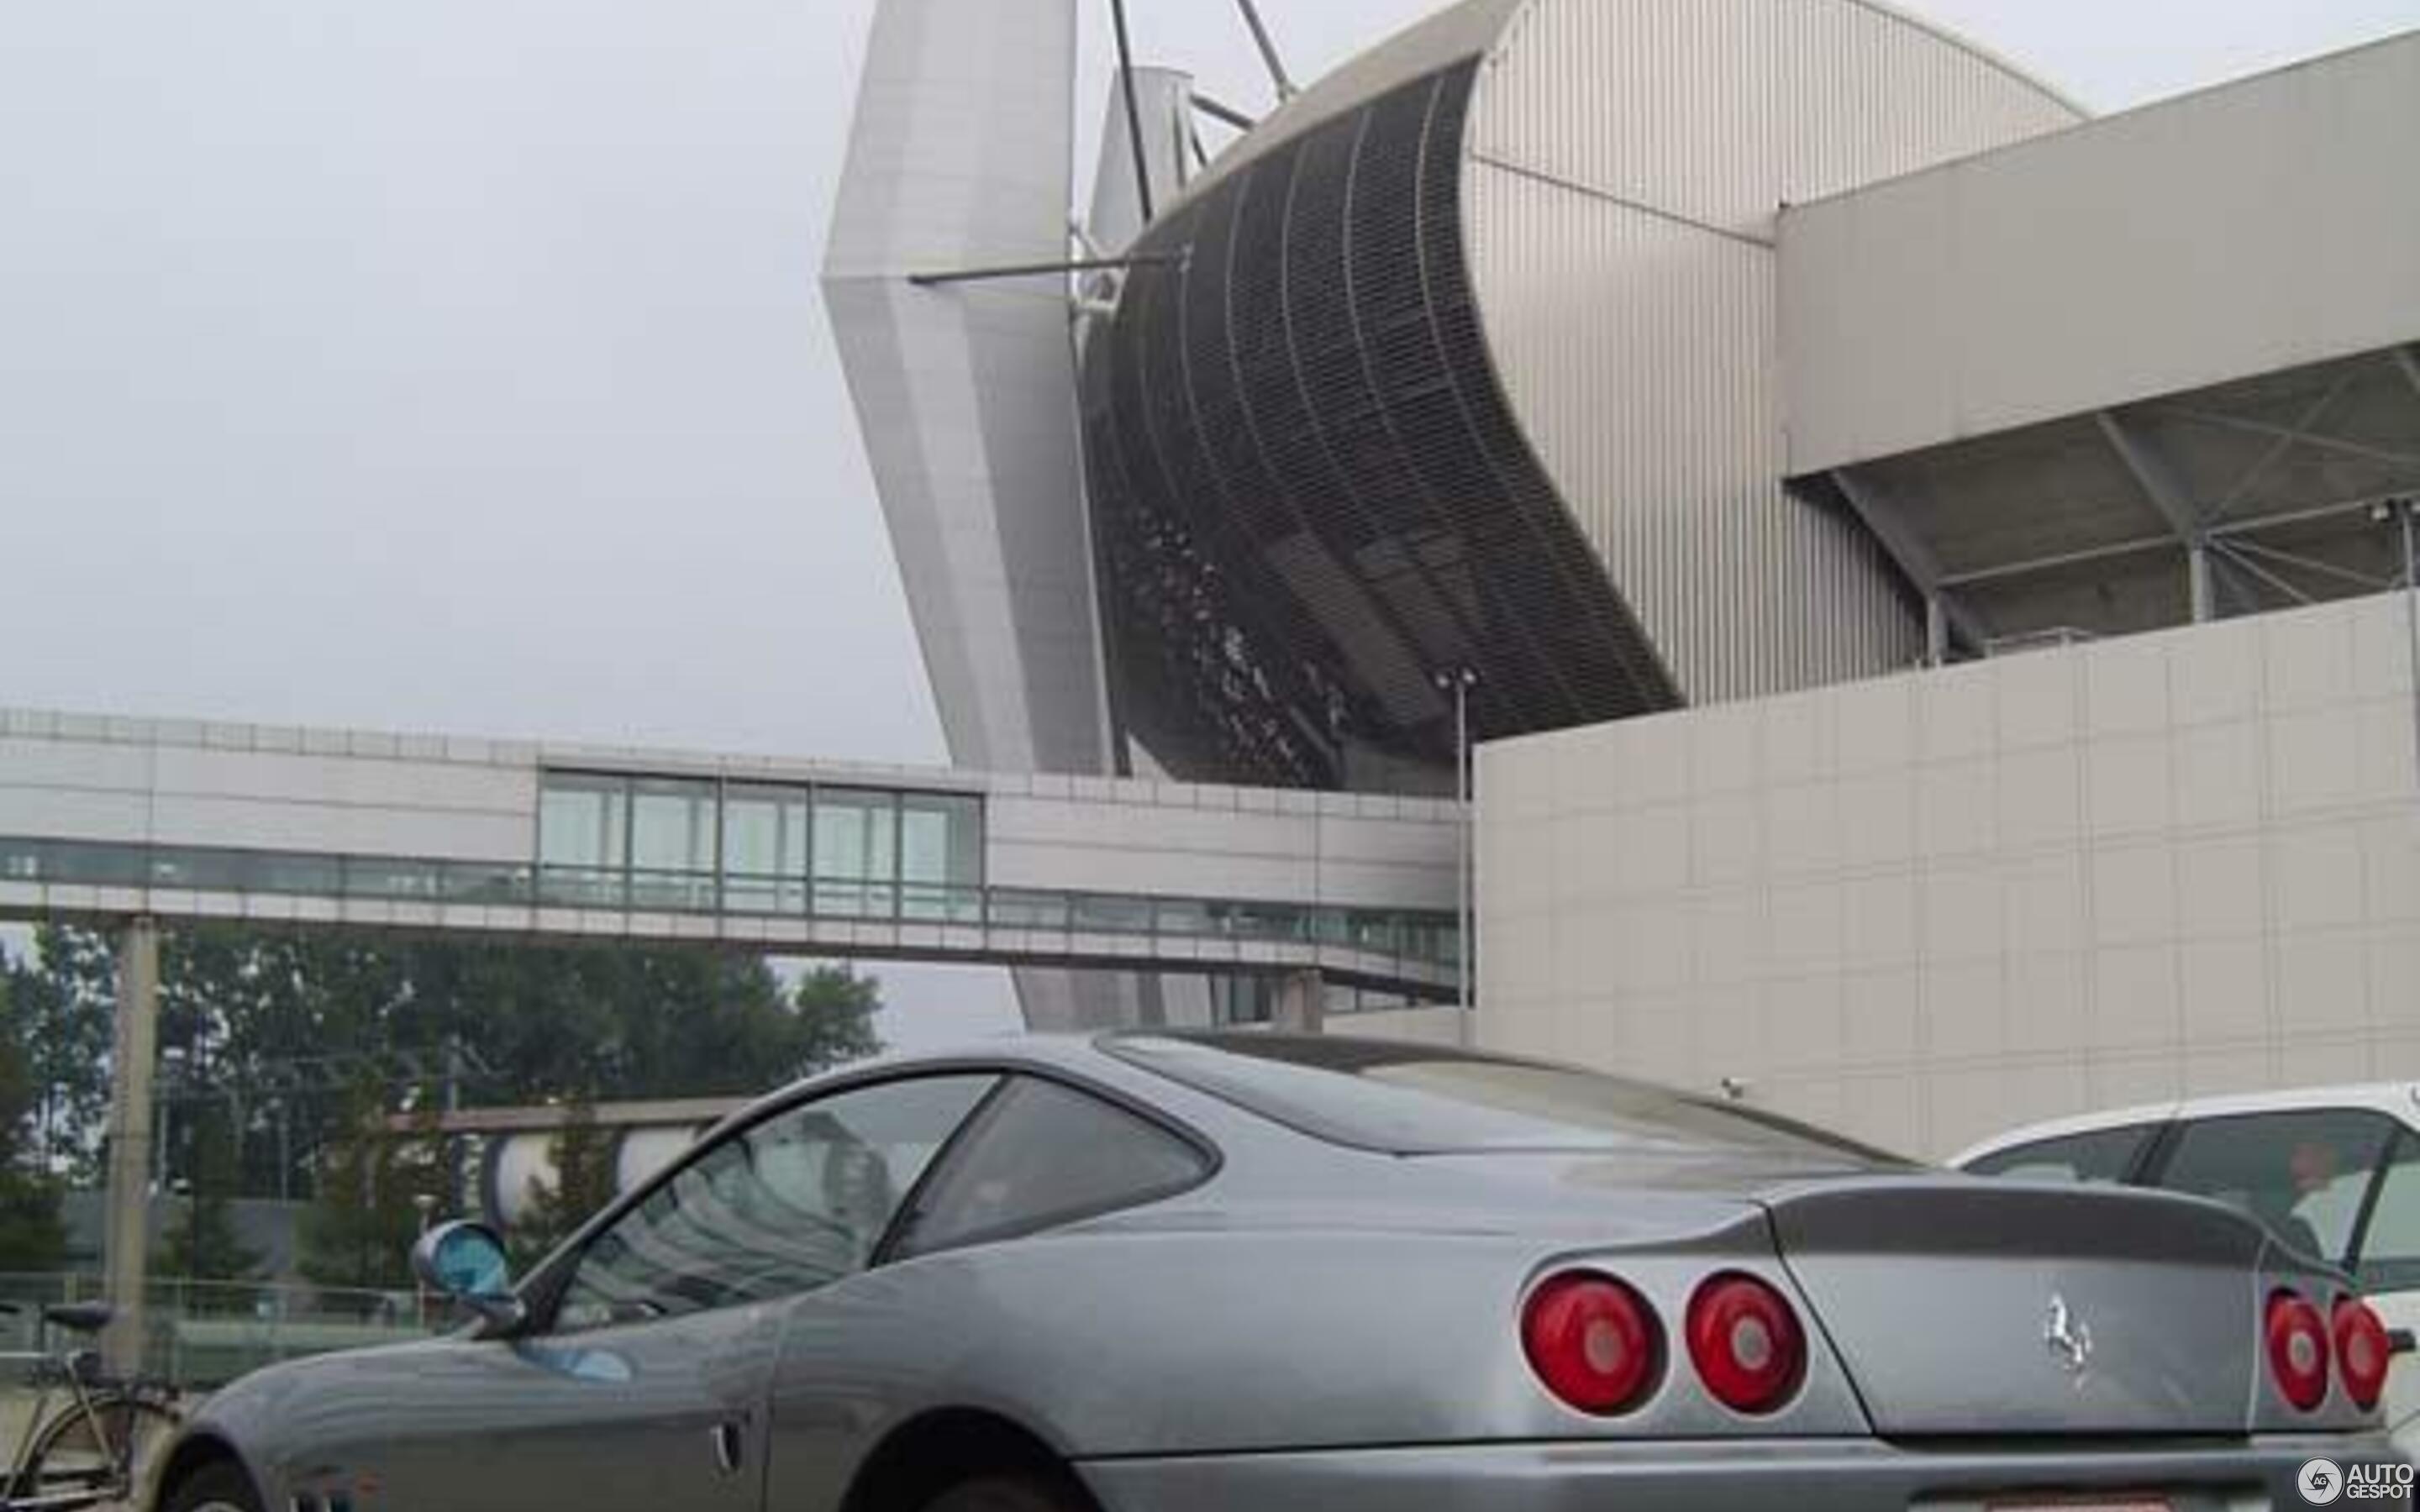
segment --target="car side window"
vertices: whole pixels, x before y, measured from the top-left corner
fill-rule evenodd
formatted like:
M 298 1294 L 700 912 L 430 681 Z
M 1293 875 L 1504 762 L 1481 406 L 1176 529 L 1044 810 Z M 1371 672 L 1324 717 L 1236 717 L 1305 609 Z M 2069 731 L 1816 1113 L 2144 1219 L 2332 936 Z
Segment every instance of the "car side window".
M 2157 1124 L 2137 1124 L 2055 1137 L 2009 1148 L 1979 1157 L 1964 1167 L 1973 1174 L 2039 1181 L 2115 1182 L 2125 1180 L 2161 1126 Z
M 939 1075 L 888 1082 L 844 1091 L 767 1118 L 706 1148 L 585 1247 L 558 1301 L 552 1332 L 563 1334 L 752 1303 L 814 1289 L 863 1269 L 905 1197 L 948 1138 L 997 1083 L 990 1075 Z
M 2420 1288 L 2420 1139 L 2406 1130 L 2396 1138 L 2393 1153 L 2383 1174 L 2366 1227 L 2363 1231 L 2355 1271 L 2356 1278 L 2366 1291 L 2397 1291 Z
M 2345 1262 L 2365 1196 L 2397 1126 L 2381 1114 L 2358 1109 L 2318 1108 L 2196 1119 L 2183 1124 L 2157 1180 L 2159 1187 L 2220 1199 L 2257 1218 L 2283 1242 L 2307 1257 L 2334 1264 Z
M 1208 1175 L 1212 1163 L 1197 1147 L 1153 1122 L 1093 1095 L 1040 1077 L 1016 1077 L 995 1100 L 930 1183 L 902 1232 L 901 1253 L 915 1254 L 1027 1232 L 1115 1209 L 1157 1200 L 1195 1185 Z

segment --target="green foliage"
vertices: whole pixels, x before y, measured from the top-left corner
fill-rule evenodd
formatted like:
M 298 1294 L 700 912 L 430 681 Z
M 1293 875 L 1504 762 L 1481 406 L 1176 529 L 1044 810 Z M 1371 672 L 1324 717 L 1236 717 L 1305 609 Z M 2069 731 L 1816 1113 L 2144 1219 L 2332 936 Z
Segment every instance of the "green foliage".
M 567 1107 L 565 1125 L 549 1144 L 554 1180 L 530 1179 L 529 1207 L 507 1239 L 516 1272 L 526 1273 L 616 1196 L 615 1144 L 613 1132 L 597 1127 L 593 1104 L 582 1099 Z
M 183 1129 L 188 1147 L 184 1165 L 190 1171 L 151 1265 L 160 1274 L 209 1280 L 252 1279 L 260 1268 L 261 1257 L 243 1243 L 234 1222 L 232 1200 L 236 1194 L 238 1161 L 233 1124 L 223 1103 L 206 1103 Z
M 787 992 L 765 960 L 705 949 L 451 941 L 264 930 L 230 922 L 170 930 L 162 938 L 160 1035 L 169 1134 L 166 1187 L 190 1193 L 171 1217 L 154 1270 L 207 1277 L 249 1277 L 261 1262 L 241 1244 L 229 1204 L 236 1196 L 309 1196 L 301 1233 L 302 1273 L 324 1286 L 410 1288 L 408 1252 L 423 1220 L 415 1196 L 432 1196 L 438 1217 L 459 1211 L 453 1164 L 440 1140 L 393 1135 L 384 1122 L 397 1109 L 602 1102 L 749 1094 L 876 1051 L 879 983 L 841 967 L 810 969 Z M 53 925 L 39 932 L 36 961 L 0 965 L 0 1269 L 51 1269 L 64 1251 L 54 1172 L 82 1184 L 99 1181 L 116 975 L 116 942 L 96 931 Z M 525 1257 L 544 1251 L 613 1195 L 613 1137 L 590 1117 L 558 1138 L 557 1171 L 513 1245 Z M 449 1046 L 460 1046 L 468 1072 L 448 1085 Z
M 306 1278 L 321 1286 L 397 1290 L 413 1287 L 408 1255 L 423 1226 L 421 1198 L 427 1198 L 432 1215 L 442 1207 L 451 1178 L 442 1142 L 431 1136 L 396 1136 L 386 1128 L 380 1088 L 365 1084 L 348 1101 L 350 1117 L 345 1132 L 327 1148 L 315 1197 L 302 1216 L 300 1270 Z
M 37 1110 L 26 1050 L 25 1005 L 10 973 L 0 973 L 0 1271 L 39 1271 L 55 1268 L 64 1251 L 66 1239 L 59 1213 L 59 1185 L 39 1163 L 39 1149 L 29 1149 L 26 1135 Z

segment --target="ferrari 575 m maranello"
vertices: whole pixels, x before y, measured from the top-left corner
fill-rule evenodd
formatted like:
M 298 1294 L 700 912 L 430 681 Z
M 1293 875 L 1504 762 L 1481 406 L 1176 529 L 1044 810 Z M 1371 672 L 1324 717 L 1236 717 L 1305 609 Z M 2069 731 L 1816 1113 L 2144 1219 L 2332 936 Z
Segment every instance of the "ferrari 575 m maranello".
M 434 1229 L 415 1253 L 425 1281 L 473 1319 L 451 1337 L 270 1367 L 212 1397 L 158 1466 L 154 1506 L 180 1512 L 1228 1512 L 1232 1509 L 1964 1508 L 2195 1512 L 2297 1504 L 2303 1466 L 2387 1459 L 2375 1412 L 2393 1341 L 2344 1276 L 2218 1203 L 2157 1193 L 1951 1177 L 1743 1106 L 1527 1060 L 1339 1038 L 1139 1032 L 886 1059 L 791 1087 L 728 1121 L 516 1283 L 493 1235 L 467 1223 Z

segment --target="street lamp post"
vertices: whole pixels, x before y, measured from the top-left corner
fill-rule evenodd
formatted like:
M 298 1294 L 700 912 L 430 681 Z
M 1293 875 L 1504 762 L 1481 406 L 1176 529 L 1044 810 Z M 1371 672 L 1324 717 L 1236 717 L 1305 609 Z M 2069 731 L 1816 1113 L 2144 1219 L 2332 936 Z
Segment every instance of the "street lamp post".
M 1471 980 L 1472 940 L 1471 833 L 1473 803 L 1468 717 L 1468 695 L 1479 680 L 1476 671 L 1466 666 L 1434 674 L 1434 686 L 1453 699 L 1455 724 L 1456 792 L 1460 809 L 1457 824 L 1457 937 L 1456 941 L 1458 1040 L 1466 1048 L 1474 1040 Z

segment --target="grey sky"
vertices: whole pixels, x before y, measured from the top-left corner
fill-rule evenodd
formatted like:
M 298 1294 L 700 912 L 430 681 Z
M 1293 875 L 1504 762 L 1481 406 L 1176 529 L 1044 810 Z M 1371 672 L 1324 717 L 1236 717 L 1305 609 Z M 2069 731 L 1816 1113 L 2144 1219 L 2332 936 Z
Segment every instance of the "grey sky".
M 933 761 L 942 748 L 813 281 L 872 0 L 441 0 L 332 6 L 318 0 L 10 0 L 0 18 L 0 698 L 6 703 Z M 2420 0 L 1927 0 L 1916 6 L 2107 110 L 2420 24 Z M 1267 91 L 1230 0 L 1132 0 L 1142 57 L 1191 65 L 1213 93 L 1253 106 Z M 1291 64 L 1306 77 L 1425 9 L 1429 0 L 1264 0 Z M 1089 72 L 1106 86 L 1105 29 L 1087 0 Z

